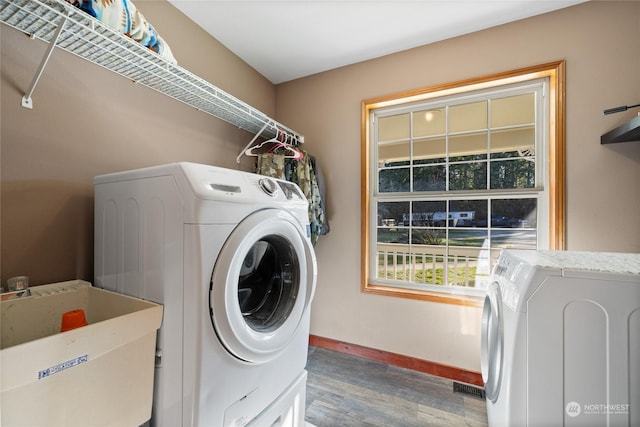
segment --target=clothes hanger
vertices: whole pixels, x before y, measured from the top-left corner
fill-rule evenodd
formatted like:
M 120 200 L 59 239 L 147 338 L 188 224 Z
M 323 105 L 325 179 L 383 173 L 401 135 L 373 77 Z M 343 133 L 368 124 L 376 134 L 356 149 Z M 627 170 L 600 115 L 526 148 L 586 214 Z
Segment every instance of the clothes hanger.
M 271 144 L 272 143 L 276 144 L 281 143 L 279 139 L 282 132 L 283 137 L 285 135 L 284 131 L 279 130 L 281 129 L 276 128 L 276 135 L 272 138 L 268 140 L 263 141 L 263 142 L 252 147 L 247 149 L 244 154 L 248 156 L 256 156 L 261 153 L 253 150 L 259 150 L 267 144 Z
M 268 122 L 263 125 L 263 126 L 259 132 L 254 135 L 254 136 L 251 140 L 244 148 L 239 154 L 236 158 L 236 161 L 239 165 L 241 157 L 245 154 L 245 153 L 248 148 L 252 146 L 252 145 L 264 131 L 267 128 L 269 124 Z
M 259 150 L 267 144 L 274 144 L 265 153 L 273 153 L 277 150 L 282 148 L 286 151 L 284 155 L 285 158 L 291 158 L 298 161 L 304 157 L 303 153 L 288 143 L 289 136 L 284 130 L 276 129 L 276 136 L 257 145 L 245 151 L 245 155 L 250 156 L 257 156 L 261 153 L 256 150 Z
M 284 155 L 285 158 L 291 158 L 295 160 L 299 160 L 303 158 L 304 154 L 298 150 L 292 145 L 288 143 L 289 136 L 287 133 L 285 141 L 279 141 L 272 147 L 268 150 L 269 153 L 273 153 L 277 150 L 281 148 L 285 149 L 287 151 Z
M 264 152 L 270 152 L 281 147 L 283 147 L 289 151 L 289 157 L 298 160 L 304 157 L 303 153 L 296 149 L 295 147 L 304 142 L 304 137 L 288 133 L 278 128 L 276 122 L 266 122 L 257 134 L 255 134 L 251 140 L 238 155 L 235 162 L 239 163 L 243 155 L 250 156 L 258 156 L 259 152 L 256 152 L 267 144 L 272 143 L 275 145 L 269 148 L 270 149 Z M 270 125 L 276 132 L 274 137 L 259 144 L 252 146 L 256 140 L 260 137 Z M 288 143 L 290 136 L 292 140 L 292 144 Z M 282 140 L 283 136 L 286 140 Z

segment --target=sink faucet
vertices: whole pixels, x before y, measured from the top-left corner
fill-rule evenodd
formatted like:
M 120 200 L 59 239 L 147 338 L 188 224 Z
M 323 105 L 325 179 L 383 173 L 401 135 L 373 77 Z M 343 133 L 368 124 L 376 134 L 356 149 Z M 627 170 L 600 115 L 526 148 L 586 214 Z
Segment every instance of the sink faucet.
M 8 279 L 7 284 L 8 291 L 1 294 L 0 300 L 4 301 L 5 300 L 19 298 L 28 296 L 32 295 L 29 289 L 29 278 L 26 276 L 16 276 Z

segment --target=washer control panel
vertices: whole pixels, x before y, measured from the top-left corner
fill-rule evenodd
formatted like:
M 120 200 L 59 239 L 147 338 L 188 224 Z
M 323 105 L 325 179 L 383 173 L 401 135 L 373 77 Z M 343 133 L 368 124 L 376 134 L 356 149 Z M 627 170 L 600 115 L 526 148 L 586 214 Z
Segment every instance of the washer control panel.
M 285 180 L 257 174 L 205 165 L 184 162 L 177 165 L 184 173 L 193 191 L 201 198 L 205 200 L 226 200 L 230 201 L 254 203 L 259 200 L 265 201 L 265 195 L 275 202 L 307 202 L 305 195 L 297 184 Z
M 290 182 L 282 181 L 278 181 L 278 184 L 282 190 L 287 200 L 306 200 L 306 199 L 300 188 L 295 184 Z
M 262 190 L 267 194 L 272 197 L 276 196 L 278 192 L 278 187 L 277 183 L 273 179 L 267 178 L 261 178 L 259 181 L 259 185 Z

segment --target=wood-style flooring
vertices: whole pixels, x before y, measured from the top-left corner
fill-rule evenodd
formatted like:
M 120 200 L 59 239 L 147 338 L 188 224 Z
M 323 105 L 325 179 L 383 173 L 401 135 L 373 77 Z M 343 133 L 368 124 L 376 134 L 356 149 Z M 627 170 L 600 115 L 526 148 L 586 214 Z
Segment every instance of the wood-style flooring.
M 307 366 L 308 376 L 306 406 L 306 421 L 317 427 L 376 427 L 449 426 L 486 426 L 487 422 L 485 402 L 477 398 L 453 392 L 453 381 L 430 375 L 317 347 L 310 346 Z

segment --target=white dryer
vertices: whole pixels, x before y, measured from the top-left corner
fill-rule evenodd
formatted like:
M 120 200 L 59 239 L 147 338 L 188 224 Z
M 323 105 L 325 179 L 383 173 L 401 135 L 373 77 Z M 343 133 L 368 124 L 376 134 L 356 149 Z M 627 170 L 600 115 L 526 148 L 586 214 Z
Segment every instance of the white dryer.
M 192 163 L 171 164 L 95 177 L 95 285 L 100 287 L 164 304 L 164 319 L 158 334 L 152 426 L 291 426 L 304 425 L 304 414 L 310 306 L 316 283 L 316 260 L 309 238 L 307 202 L 299 188 L 292 183 L 243 172 Z
M 486 397 L 489 426 L 640 426 L 640 254 L 580 252 L 504 250 L 501 254 L 493 273 L 484 304 L 481 337 L 481 361 Z

